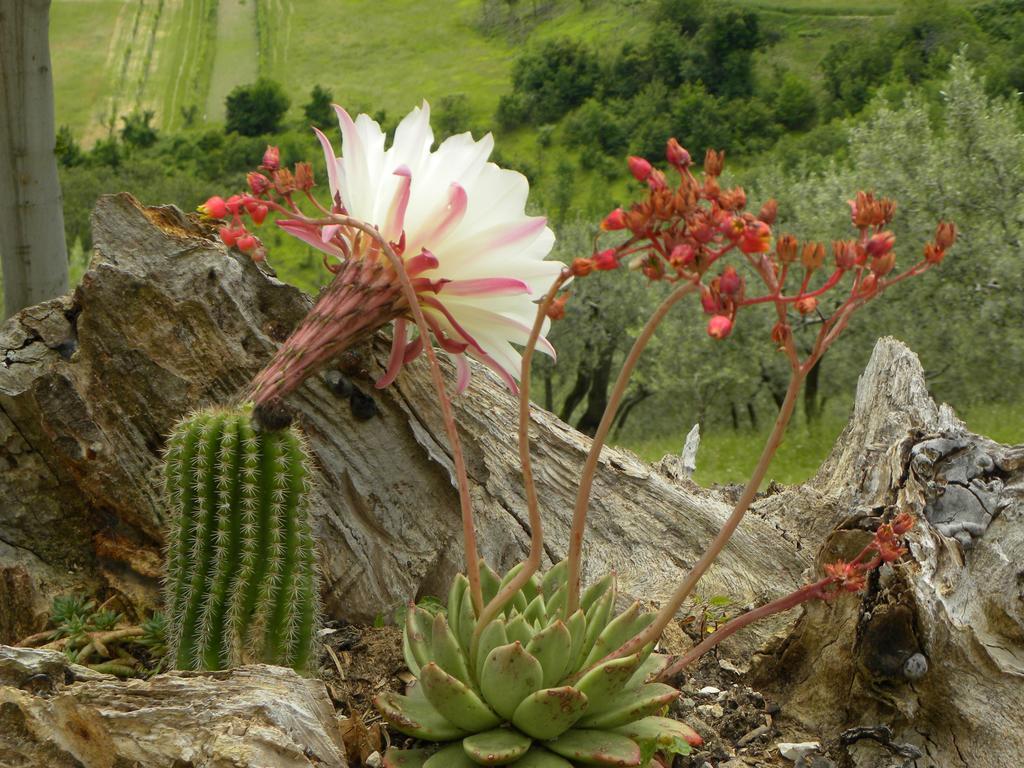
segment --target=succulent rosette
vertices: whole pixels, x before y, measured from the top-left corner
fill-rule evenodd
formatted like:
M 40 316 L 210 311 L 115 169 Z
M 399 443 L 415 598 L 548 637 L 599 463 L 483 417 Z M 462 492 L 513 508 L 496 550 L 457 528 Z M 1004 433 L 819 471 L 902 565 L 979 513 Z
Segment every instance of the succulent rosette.
M 564 561 L 540 579 L 533 577 L 494 620 L 481 627 L 477 623 L 465 575 L 458 576 L 449 594 L 446 613 L 434 613 L 413 604 L 407 612 L 403 643 L 405 661 L 417 678 L 405 695 L 390 692 L 377 697 L 375 704 L 392 728 L 417 739 L 444 744 L 439 748 L 389 749 L 384 763 L 391 768 L 452 768 L 511 765 L 523 768 L 564 768 L 581 765 L 647 766 L 656 752 L 684 753 L 701 738 L 685 724 L 661 715 L 679 694 L 669 684 L 646 682 L 665 667 L 665 659 L 647 647 L 632 655 L 606 661 L 606 657 L 650 623 L 654 616 L 643 612 L 637 602 L 615 616 L 616 579 L 609 574 L 584 592 L 578 611 L 566 617 L 566 570 Z M 490 601 L 520 568 L 513 568 L 503 579 L 482 563 L 480 573 L 485 600 Z

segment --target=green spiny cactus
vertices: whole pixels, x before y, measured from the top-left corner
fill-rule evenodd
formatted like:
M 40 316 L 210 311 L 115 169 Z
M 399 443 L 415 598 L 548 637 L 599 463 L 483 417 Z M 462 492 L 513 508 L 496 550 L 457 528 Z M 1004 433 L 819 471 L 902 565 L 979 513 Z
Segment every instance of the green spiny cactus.
M 578 611 L 566 617 L 566 566 L 563 561 L 541 578 L 532 578 L 497 617 L 478 632 L 467 578 L 460 574 L 450 592 L 446 615 L 435 615 L 415 605 L 407 612 L 403 646 L 406 663 L 418 679 L 405 696 L 389 692 L 376 698 L 375 705 L 392 727 L 407 735 L 431 742 L 452 742 L 435 752 L 429 749 L 389 749 L 384 759 L 385 768 L 473 768 L 480 765 L 513 765 L 522 768 L 568 768 L 578 765 L 646 766 L 656 752 L 687 753 L 701 738 L 684 724 L 658 715 L 679 695 L 674 687 L 647 681 L 664 667 L 667 660 L 651 653 L 652 645 L 633 655 L 609 661 L 601 661 L 650 623 L 654 615 L 643 613 L 637 603 L 615 617 L 616 581 L 611 574 L 585 592 Z M 481 562 L 480 572 L 485 604 L 522 566 L 515 567 L 502 579 Z
M 182 669 L 218 669 L 254 661 L 286 665 L 305 672 L 316 662 L 313 650 L 318 618 L 318 578 L 308 510 L 309 462 L 301 437 L 292 429 L 267 433 L 253 428 L 250 406 L 229 410 L 208 410 L 194 414 L 180 423 L 170 438 L 165 459 L 165 482 L 172 513 L 168 542 L 165 593 L 169 625 L 168 638 L 173 665 Z

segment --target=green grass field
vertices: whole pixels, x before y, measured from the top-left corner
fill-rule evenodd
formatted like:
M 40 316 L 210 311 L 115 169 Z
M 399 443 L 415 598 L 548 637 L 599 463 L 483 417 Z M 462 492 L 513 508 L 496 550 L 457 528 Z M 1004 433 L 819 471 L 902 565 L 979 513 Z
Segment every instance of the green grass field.
M 493 3 L 485 16 L 481 0 L 345 0 L 52 0 L 51 27 L 58 123 L 69 125 L 87 144 L 104 135 L 111 120 L 137 109 L 154 109 L 156 126 L 165 130 L 183 127 L 182 109 L 195 108 L 198 121 L 222 122 L 224 97 L 231 88 L 263 74 L 281 82 L 292 96 L 292 116 L 297 118 L 312 86 L 318 83 L 332 90 L 338 102 L 352 108 L 400 116 L 423 98 L 434 101 L 447 94 L 466 94 L 476 122 L 489 126 L 499 98 L 508 90 L 511 67 L 522 48 L 565 35 L 600 47 L 645 39 L 650 30 L 648 10 L 655 0 L 555 0 L 534 18 L 528 0 L 517 3 L 518 18 L 509 16 L 506 3 Z M 764 27 L 778 42 L 760 55 L 765 63 L 793 69 L 808 77 L 815 77 L 817 63 L 833 42 L 847 36 L 868 34 L 897 9 L 899 0 L 736 0 L 737 4 L 759 10 Z
M 828 455 L 847 422 L 848 415 L 832 411 L 813 430 L 809 429 L 799 412 L 795 417 L 768 473 L 768 479 L 787 484 L 796 484 L 810 479 Z M 723 430 L 719 429 L 702 434 L 694 480 L 702 485 L 743 483 L 749 476 L 757 462 L 767 436 L 767 428 L 763 432 Z M 972 431 L 1006 444 L 1024 444 L 1024 404 L 995 403 L 968 406 L 957 413 Z M 673 437 L 622 445 L 652 463 L 667 454 L 679 454 L 685 440 L 685 433 Z

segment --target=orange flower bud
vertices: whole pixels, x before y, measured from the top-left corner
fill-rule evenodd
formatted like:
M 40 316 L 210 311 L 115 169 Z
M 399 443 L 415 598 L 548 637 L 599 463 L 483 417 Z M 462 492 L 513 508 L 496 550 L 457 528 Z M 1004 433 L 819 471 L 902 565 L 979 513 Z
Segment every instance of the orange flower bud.
M 704 165 L 704 171 L 707 176 L 712 177 L 716 177 L 720 176 L 723 169 L 725 154 L 724 152 L 717 152 L 712 149 L 708 149 L 705 156 Z
M 955 243 L 957 233 L 955 224 L 941 220 L 937 226 L 935 237 L 935 243 L 938 248 L 943 251 L 949 250 Z
M 927 263 L 935 265 L 941 264 L 944 259 L 945 252 L 934 243 L 926 243 L 924 247 L 924 259 Z
M 282 195 L 288 195 L 295 191 L 296 187 L 294 178 L 290 170 L 286 168 L 282 168 L 275 171 L 273 175 L 274 186 L 277 192 Z
M 788 234 L 784 234 L 777 240 L 776 247 L 776 253 L 780 261 L 785 264 L 792 263 L 797 257 L 798 242 L 794 235 Z
M 771 243 L 771 228 L 764 221 L 754 221 L 744 228 L 739 244 L 740 250 L 747 254 L 769 252 Z
M 818 305 L 817 298 L 812 296 L 806 296 L 799 299 L 795 302 L 795 309 L 802 315 L 807 315 L 815 311 Z
M 307 162 L 300 162 L 295 164 L 294 178 L 296 187 L 300 190 L 304 191 L 308 191 L 315 185 L 313 171 L 311 164 Z
M 559 320 L 565 318 L 565 306 L 570 296 L 570 293 L 565 293 L 552 300 L 547 309 L 546 313 L 548 318 L 552 320 Z
M 842 270 L 849 270 L 856 264 L 857 254 L 853 243 L 846 241 L 834 241 L 832 245 L 836 266 Z
M 858 293 L 861 297 L 868 297 L 875 293 L 877 289 L 877 277 L 873 272 L 864 277 L 859 286 Z
M 773 327 L 771 333 L 771 337 L 774 343 L 780 347 L 786 344 L 787 340 L 792 336 L 791 328 L 786 324 L 782 322 L 777 322 Z
M 694 261 L 696 257 L 696 252 L 692 246 L 684 243 L 675 246 L 670 253 L 669 260 L 672 265 L 677 268 L 685 267 Z
M 571 265 L 571 271 L 574 277 L 584 277 L 590 274 L 594 267 L 594 264 L 592 260 L 587 258 L 575 258 Z
M 805 268 L 812 271 L 822 266 L 825 258 L 825 249 L 822 243 L 809 242 L 804 245 L 801 255 L 801 261 Z
M 870 268 L 873 273 L 879 277 L 883 277 L 893 270 L 895 265 L 896 257 L 894 252 L 890 251 L 874 258 L 871 263 Z
M 762 206 L 758 215 L 759 219 L 770 226 L 775 223 L 777 216 L 778 205 L 776 200 L 772 199 L 768 199 Z

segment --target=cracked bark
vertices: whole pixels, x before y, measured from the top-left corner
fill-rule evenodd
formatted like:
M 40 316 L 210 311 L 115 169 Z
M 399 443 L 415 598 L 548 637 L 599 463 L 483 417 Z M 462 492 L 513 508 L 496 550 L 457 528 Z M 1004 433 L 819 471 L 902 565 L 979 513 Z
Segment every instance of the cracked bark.
M 1024 561 L 1024 536 L 1020 524 L 1024 449 L 1008 449 L 971 434 L 929 399 L 915 355 L 897 342 L 883 339 L 861 381 L 855 413 L 829 459 L 811 482 L 762 496 L 700 588 L 703 595 L 727 594 L 739 605 L 764 603 L 793 589 L 829 560 L 860 546 L 881 510 L 894 506 L 919 514 L 910 560 L 884 576 L 864 599 L 849 598 L 777 618 L 730 639 L 729 654 L 755 661 L 755 670 L 784 703 L 784 712 L 826 736 L 853 725 L 892 723 L 897 738 L 922 744 L 917 728 L 936 741 L 934 765 L 954 764 L 957 746 L 973 766 L 1006 766 L 1008 753 L 1022 750 L 1024 641 L 1019 563 Z M 0 534 L 0 643 L 37 628 L 49 597 L 75 588 L 120 595 L 140 613 L 153 608 L 157 595 L 165 517 L 158 486 L 160 451 L 171 424 L 190 409 L 233 399 L 308 309 L 311 300 L 215 242 L 208 233 L 173 208 L 143 208 L 127 195 L 102 198 L 93 217 L 96 254 L 76 293 L 23 311 L 0 331 Z M 413 596 L 442 595 L 461 562 L 457 500 L 451 481 L 451 459 L 425 363 L 415 362 L 384 392 L 371 389 L 390 347 L 383 335 L 345 358 L 344 373 L 376 402 L 375 416 L 361 420 L 323 377 L 314 377 L 289 400 L 320 470 L 312 502 L 324 576 L 327 617 L 367 621 Z M 625 593 L 654 603 L 668 594 L 729 514 L 729 494 L 679 479 L 672 460 L 652 467 L 627 452 L 608 449 L 601 456 L 587 541 L 586 580 L 615 567 Z M 498 569 L 507 568 L 527 553 L 526 515 L 514 438 L 516 410 L 513 400 L 487 372 L 477 367 L 469 392 L 456 400 L 484 556 Z M 566 551 L 574 490 L 590 440 L 542 409 L 533 410 L 533 452 L 550 559 Z M 943 491 L 962 484 L 976 500 L 991 497 L 991 514 L 957 508 Z M 931 669 L 911 686 L 896 670 L 912 652 L 924 654 Z M 910 612 L 906 638 L 884 620 Z

